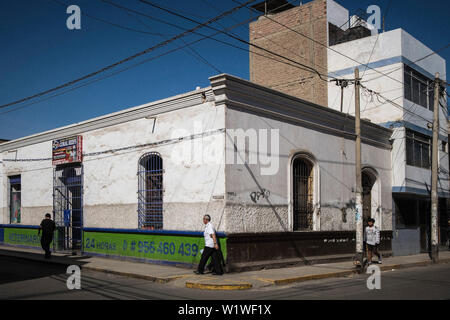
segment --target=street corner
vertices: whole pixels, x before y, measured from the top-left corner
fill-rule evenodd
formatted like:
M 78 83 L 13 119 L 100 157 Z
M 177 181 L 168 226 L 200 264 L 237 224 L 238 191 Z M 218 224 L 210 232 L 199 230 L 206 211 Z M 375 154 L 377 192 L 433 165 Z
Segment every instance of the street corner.
M 253 284 L 249 282 L 236 279 L 231 279 L 226 276 L 201 275 L 203 276 L 193 276 L 188 279 L 184 279 L 185 287 L 187 288 L 205 290 L 222 290 L 226 291 L 233 290 L 248 290 L 253 288 Z

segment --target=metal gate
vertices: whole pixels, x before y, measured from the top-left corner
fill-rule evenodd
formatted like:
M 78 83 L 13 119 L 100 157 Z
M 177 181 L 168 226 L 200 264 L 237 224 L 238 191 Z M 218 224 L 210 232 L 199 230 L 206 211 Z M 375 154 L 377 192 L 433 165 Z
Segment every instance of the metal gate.
M 305 230 L 312 230 L 313 224 L 313 165 L 308 161 L 297 157 L 293 162 L 293 200 L 294 210 L 293 215 L 294 231 Z
M 363 171 L 361 176 L 362 180 L 362 187 L 363 191 L 362 195 L 363 209 L 363 224 L 364 228 L 369 225 L 368 224 L 368 219 L 372 217 L 372 199 L 371 195 L 373 187 L 375 183 L 376 179 L 375 177 L 368 173 Z
M 66 252 L 69 251 L 75 252 L 81 250 L 82 244 L 83 210 L 83 168 L 81 164 L 60 165 L 54 169 L 53 182 L 53 207 L 54 219 L 57 227 L 56 234 L 54 241 L 54 250 Z

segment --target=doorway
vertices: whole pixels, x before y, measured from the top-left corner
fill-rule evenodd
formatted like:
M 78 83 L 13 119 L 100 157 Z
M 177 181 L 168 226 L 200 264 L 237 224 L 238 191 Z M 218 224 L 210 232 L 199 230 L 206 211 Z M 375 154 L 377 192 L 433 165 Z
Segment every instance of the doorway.
M 83 169 L 82 164 L 59 165 L 54 169 L 53 188 L 53 207 L 54 219 L 57 227 L 56 236 L 54 240 L 54 247 L 55 251 L 70 252 L 74 254 L 82 248 L 83 209 Z
M 313 228 L 313 214 L 314 210 L 313 197 L 314 168 L 313 163 L 306 159 L 301 157 L 296 157 L 293 161 L 293 171 L 292 169 L 293 176 L 293 231 L 311 231 Z

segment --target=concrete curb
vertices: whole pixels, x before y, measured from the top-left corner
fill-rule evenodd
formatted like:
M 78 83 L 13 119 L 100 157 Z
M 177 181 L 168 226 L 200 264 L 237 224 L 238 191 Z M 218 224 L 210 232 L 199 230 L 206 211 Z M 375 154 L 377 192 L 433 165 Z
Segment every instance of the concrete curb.
M 304 282 L 314 280 L 326 279 L 327 278 L 342 277 L 350 275 L 356 273 L 356 270 L 345 270 L 347 271 L 342 271 L 330 273 L 319 274 L 302 276 L 293 278 L 289 278 L 273 280 L 268 280 L 270 281 L 275 285 L 284 285 L 297 282 Z
M 348 270 L 344 271 L 334 272 L 328 273 L 311 275 L 307 275 L 298 277 L 281 279 L 274 280 L 270 279 L 260 279 L 270 283 L 276 285 L 284 285 L 297 282 L 303 282 L 307 281 L 324 279 L 329 278 L 334 278 L 348 276 L 353 274 L 357 274 L 357 270 Z M 403 269 L 417 267 L 433 265 L 433 261 L 421 261 L 419 262 L 407 263 L 401 264 L 379 265 L 381 271 L 388 271 L 398 269 Z M 441 264 L 450 263 L 450 259 L 442 259 L 436 264 Z
M 93 271 L 122 276 L 139 279 L 142 279 L 150 281 L 164 284 L 178 279 L 186 277 L 186 275 L 176 276 L 164 277 L 160 277 L 149 275 L 147 275 L 132 273 L 117 271 L 96 267 L 82 266 L 81 269 Z
M 247 290 L 252 288 L 252 284 L 248 283 L 232 284 L 229 283 L 225 284 L 214 284 L 208 283 L 190 282 L 186 282 L 186 286 L 187 288 L 191 288 L 205 290 Z

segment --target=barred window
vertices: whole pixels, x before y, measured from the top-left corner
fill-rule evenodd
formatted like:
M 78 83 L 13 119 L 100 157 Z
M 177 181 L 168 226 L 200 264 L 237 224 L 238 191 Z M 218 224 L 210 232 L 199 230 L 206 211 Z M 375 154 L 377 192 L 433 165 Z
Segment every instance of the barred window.
M 9 181 L 10 205 L 10 223 L 13 224 L 17 223 L 21 223 L 21 176 L 19 175 L 17 176 L 13 176 L 9 177 Z
M 424 76 L 410 67 L 406 65 L 404 67 L 404 93 L 405 99 L 409 100 L 432 111 L 433 111 L 434 95 L 434 81 Z
M 425 135 L 415 132 L 411 130 L 406 130 L 406 155 L 407 165 L 419 167 L 429 169 L 431 165 L 430 158 L 431 160 L 430 151 L 430 138 Z
M 138 223 L 140 229 L 157 230 L 163 228 L 163 161 L 158 153 L 153 152 L 145 155 L 140 158 L 138 168 Z
M 313 184 L 314 180 L 313 173 L 313 163 L 306 159 L 300 157 L 296 157 L 293 162 L 292 167 L 293 165 L 293 213 L 294 231 L 304 231 L 313 229 Z

